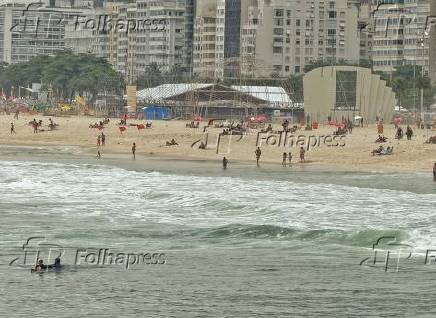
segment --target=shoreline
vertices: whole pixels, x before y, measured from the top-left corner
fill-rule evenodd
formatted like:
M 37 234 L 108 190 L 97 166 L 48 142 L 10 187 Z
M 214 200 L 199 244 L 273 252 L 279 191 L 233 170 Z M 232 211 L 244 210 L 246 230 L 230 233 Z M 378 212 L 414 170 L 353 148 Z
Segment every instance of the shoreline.
M 44 144 L 40 144 L 0 144 L 0 161 L 15 161 L 38 162 L 60 163 L 77 164 L 91 164 L 116 167 L 128 170 L 133 170 L 137 171 L 149 169 L 153 169 L 172 170 L 170 169 L 165 169 L 165 163 L 179 163 L 191 166 L 196 163 L 203 165 L 203 168 L 212 168 L 222 170 L 222 164 L 220 159 L 214 159 L 205 157 L 185 156 L 178 156 L 174 154 L 158 155 L 142 153 L 138 153 L 134 161 L 131 155 L 117 151 L 111 151 L 105 152 L 101 159 L 97 158 L 90 148 L 76 145 L 64 145 Z M 250 169 L 258 169 L 263 171 L 280 172 L 294 171 L 305 172 L 369 173 L 424 173 L 427 171 L 419 170 L 386 168 L 382 169 L 377 166 L 348 166 L 334 165 L 330 165 L 309 161 L 304 163 L 296 162 L 290 166 L 282 167 L 280 163 L 266 160 L 261 162 L 259 167 L 256 166 L 255 158 L 252 160 L 231 160 L 227 170 L 231 170 L 233 166 L 243 170 Z M 11 151 L 5 154 L 3 149 L 10 149 Z M 59 149 L 66 150 L 60 152 Z M 25 151 L 21 151 L 24 147 Z
M 260 162 L 262 168 L 273 170 L 284 169 L 281 165 L 283 152 L 292 152 L 292 168 L 296 169 L 320 171 L 324 170 L 343 172 L 419 172 L 430 173 L 436 160 L 436 146 L 423 143 L 429 135 L 435 135 L 435 131 L 422 130 L 414 128 L 415 134 L 411 141 L 394 139 L 395 133 L 393 125 L 385 124 L 384 135 L 389 139 L 384 145 L 393 147 L 393 154 L 386 156 L 372 156 L 370 152 L 381 145 L 375 142 L 377 135 L 376 125 L 354 128 L 352 134 L 346 134 L 344 146 L 339 147 L 319 142 L 317 147 L 312 147 L 306 153 L 306 162 L 299 163 L 299 148 L 296 143 L 281 143 L 276 135 L 277 144 L 273 144 L 267 135 L 262 135 L 259 140 L 258 130 L 251 129 L 242 139 L 223 136 L 218 144 L 218 137 L 223 129 L 210 127 L 205 135 L 202 127 L 198 129 L 186 128 L 186 121 L 153 121 L 153 129 L 138 130 L 136 126 L 128 126 L 126 131 L 121 133 L 114 118 L 103 130 L 89 128 L 89 125 L 99 119 L 91 117 L 53 117 L 54 121 L 60 125 L 53 131 L 46 130 L 36 134 L 28 123 L 31 117 L 27 115 L 21 115 L 18 121 L 9 116 L 1 115 L 0 122 L 0 156 L 4 156 L 5 149 L 9 147 L 6 153 L 11 153 L 11 148 L 21 149 L 24 154 L 13 153 L 14 158 L 38 154 L 35 149 L 42 148 L 39 152 L 44 152 L 50 157 L 69 153 L 97 161 L 97 149 L 101 152 L 103 162 L 107 159 L 124 160 L 126 166 L 131 158 L 131 148 L 133 143 L 137 144 L 136 154 L 140 160 L 154 161 L 204 162 L 211 166 L 222 168 L 221 160 L 225 156 L 229 161 L 229 168 L 236 166 L 257 168 L 254 151 L 260 141 L 262 153 Z M 296 132 L 294 136 L 303 136 L 309 142 L 311 137 L 319 137 L 332 136 L 335 128 L 327 125 L 321 125 L 318 130 L 308 131 L 301 129 Z M 106 146 L 97 147 L 97 138 L 103 131 L 106 137 Z M 209 141 L 206 150 L 198 149 L 199 141 Z M 17 134 L 10 134 L 9 127 L 12 121 Z M 167 147 L 166 142 L 173 139 L 179 144 Z M 280 124 L 273 124 L 273 130 L 280 130 Z M 42 117 L 44 129 L 47 123 L 47 117 Z M 128 124 L 145 122 L 138 120 L 133 120 Z M 37 120 L 42 115 L 35 115 Z M 25 149 L 32 149 L 30 153 Z

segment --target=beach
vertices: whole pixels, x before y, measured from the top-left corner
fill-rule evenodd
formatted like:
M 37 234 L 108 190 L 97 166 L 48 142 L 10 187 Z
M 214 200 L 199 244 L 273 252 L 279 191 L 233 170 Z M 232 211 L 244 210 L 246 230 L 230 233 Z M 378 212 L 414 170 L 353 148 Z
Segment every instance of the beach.
M 137 146 L 136 151 L 138 158 L 156 159 L 165 158 L 184 160 L 203 160 L 212 161 L 219 165 L 224 155 L 230 162 L 230 166 L 236 162 L 247 165 L 255 165 L 255 150 L 257 145 L 261 145 L 262 153 L 260 162 L 269 166 L 280 165 L 283 152 L 291 152 L 293 157 L 292 162 L 295 166 L 326 168 L 348 171 L 352 170 L 379 171 L 402 171 L 431 172 L 432 166 L 436 159 L 435 145 L 425 144 L 426 140 L 436 132 L 429 130 L 414 129 L 414 137 L 409 141 L 405 138 L 398 140 L 394 139 L 395 129 L 392 124 L 384 124 L 384 134 L 389 140 L 384 146 L 394 146 L 393 154 L 388 156 L 372 156 L 370 152 L 379 146 L 375 141 L 378 135 L 376 126 L 355 127 L 351 134 L 347 134 L 341 141 L 340 145 L 325 143 L 325 137 L 333 134 L 335 127 L 322 124 L 319 129 L 308 131 L 301 129 L 286 137 L 286 143 L 283 136 L 259 133 L 261 130 L 251 129 L 246 136 L 223 136 L 218 144 L 218 137 L 223 128 L 209 127 L 204 133 L 205 122 L 200 123 L 199 128 L 186 128 L 187 121 L 153 121 L 152 128 L 139 130 L 129 124 L 146 124 L 143 120 L 128 120 L 126 130 L 121 133 L 117 124 L 118 119 L 114 119 L 102 130 L 88 127 L 102 118 L 77 116 L 65 117 L 52 117 L 53 121 L 59 125 L 55 130 L 49 131 L 47 127 L 49 116 L 20 115 L 18 120 L 14 120 L 12 116 L 0 115 L 0 144 L 14 146 L 48 146 L 53 148 L 55 153 L 69 147 L 79 147 L 82 155 L 95 157 L 99 149 L 103 160 L 109 158 L 120 158 L 131 159 L 131 147 L 134 142 Z M 299 157 L 299 146 L 296 141 L 299 137 L 317 145 L 305 149 L 306 162 L 300 163 Z M 27 124 L 34 118 L 43 121 L 43 130 L 34 135 L 32 126 Z M 102 132 L 106 135 L 106 146 L 97 147 L 97 136 Z M 173 139 L 179 144 L 174 146 L 166 146 L 166 142 Z M 16 134 L 10 134 L 10 122 L 15 124 Z M 197 149 L 201 142 L 207 142 L 206 150 Z M 274 124 L 273 129 L 278 131 L 282 129 L 280 124 Z M 295 142 L 291 142 L 292 137 Z
M 343 146 L 319 146 L 306 152 L 307 162 L 299 163 L 299 147 L 292 146 L 293 162 L 291 166 L 281 167 L 282 147 L 273 145 L 255 131 L 238 141 L 239 136 L 216 149 L 215 140 L 221 129 L 209 129 L 208 147 L 204 150 L 190 146 L 205 137 L 201 124 L 199 129 L 186 128 L 186 121 L 154 121 L 152 129 L 139 130 L 131 125 L 121 134 L 114 119 L 102 130 L 88 128 L 96 119 L 89 117 L 53 117 L 59 128 L 34 134 L 28 123 L 33 117 L 24 116 L 15 122 L 16 134 L 11 135 L 8 129 L 13 116 L 0 116 L 1 125 L 0 140 L 0 267 L 1 293 L 0 312 L 8 312 L 10 317 L 45 316 L 68 317 L 77 316 L 134 317 L 152 315 L 158 317 L 342 317 L 417 316 L 434 315 L 435 311 L 431 304 L 435 262 L 427 262 L 426 253 L 436 248 L 436 232 L 433 226 L 436 184 L 430 174 L 435 152 L 432 145 L 423 145 L 423 131 L 419 130 L 413 140 L 393 141 L 394 155 L 373 157 L 369 152 L 376 147 L 376 127 L 355 128 Z M 62 271 L 30 274 L 36 253 L 48 264 L 52 263 L 53 251 L 62 251 Z M 297 131 L 297 135 L 329 135 L 335 128 L 325 126 L 312 132 Z M 260 166 L 256 167 L 254 152 L 258 138 L 263 142 Z M 106 136 L 106 146 L 96 147 L 97 136 L 103 132 Z M 223 171 L 221 163 L 223 155 L 230 159 L 229 167 Z M 391 142 L 394 133 L 393 127 L 386 127 L 385 134 Z M 382 238 L 388 239 L 380 244 L 376 260 L 374 245 Z M 130 151 L 134 141 L 137 145 L 136 161 Z M 49 117 L 34 117 L 46 124 Z M 165 146 L 173 138 L 179 145 Z M 101 151 L 101 159 L 97 159 L 97 150 Z

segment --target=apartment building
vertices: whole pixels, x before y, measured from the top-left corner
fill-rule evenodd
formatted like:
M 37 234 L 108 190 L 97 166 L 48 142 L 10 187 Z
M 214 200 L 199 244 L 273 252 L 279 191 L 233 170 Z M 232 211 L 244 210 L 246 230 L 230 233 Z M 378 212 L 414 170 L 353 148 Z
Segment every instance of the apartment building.
M 89 1 L 73 0 L 74 1 L 56 0 L 49 0 L 36 2 L 27 0 L 4 0 L 0 2 L 0 62 L 13 63 L 27 62 L 33 57 L 37 55 L 52 55 L 65 50 L 65 42 L 64 38 L 66 25 L 73 22 L 76 16 L 85 14 L 90 10 Z
M 396 66 L 407 65 L 415 65 L 422 66 L 427 73 L 429 66 L 429 37 L 425 30 L 426 20 L 430 13 L 430 0 L 391 0 L 377 6 L 373 5 L 373 22 L 374 28 L 372 54 L 373 67 L 375 71 L 392 72 Z
M 179 72 L 190 72 L 192 57 L 193 25 L 194 9 L 194 0 L 139 0 L 131 3 L 107 2 L 101 7 L 96 7 L 92 17 L 86 17 L 86 19 L 93 19 L 99 27 L 95 27 L 89 28 L 86 23 L 80 23 L 79 30 L 68 28 L 66 36 L 68 45 L 72 47 L 75 52 L 91 51 L 92 53 L 105 58 L 112 64 L 117 71 L 124 75 L 129 82 L 134 83 L 139 76 L 145 75 L 147 68 L 152 64 L 156 64 L 162 72 L 169 72 L 176 68 Z
M 224 75 L 224 62 L 225 20 L 225 9 L 226 5 L 225 0 L 205 0 L 196 2 L 196 15 L 194 25 L 193 56 L 193 73 L 201 77 L 216 78 L 222 78 Z
M 242 73 L 246 76 L 272 76 L 283 77 L 303 72 L 305 65 L 317 60 L 346 60 L 352 62 L 358 62 L 359 56 L 360 34 L 358 30 L 358 7 L 343 0 L 330 1 L 316 0 L 303 1 L 297 0 L 271 0 L 269 1 L 257 1 L 257 5 L 250 6 L 247 23 L 242 26 L 242 51 L 243 69 Z
M 362 1 L 356 1 L 360 3 L 353 3 L 358 9 L 358 27 L 360 38 L 360 46 L 359 50 L 360 60 L 365 60 L 370 61 L 372 57 L 371 56 L 373 40 L 373 34 L 372 11 L 372 6 L 370 0 L 366 0 Z

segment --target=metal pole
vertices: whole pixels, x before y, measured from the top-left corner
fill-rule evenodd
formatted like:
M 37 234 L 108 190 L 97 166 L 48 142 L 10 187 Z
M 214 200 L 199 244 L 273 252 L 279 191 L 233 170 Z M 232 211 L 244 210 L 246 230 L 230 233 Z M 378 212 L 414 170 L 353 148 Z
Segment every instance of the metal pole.
M 416 45 L 414 55 L 415 56 L 414 61 L 414 73 L 413 90 L 413 95 L 414 107 L 415 121 L 416 119 L 416 69 L 417 49 L 417 43 Z

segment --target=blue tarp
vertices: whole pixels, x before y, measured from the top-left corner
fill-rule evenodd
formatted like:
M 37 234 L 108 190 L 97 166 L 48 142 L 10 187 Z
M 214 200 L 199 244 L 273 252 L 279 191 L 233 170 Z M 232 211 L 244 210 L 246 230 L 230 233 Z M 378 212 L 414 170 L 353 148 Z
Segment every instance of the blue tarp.
M 158 120 L 169 119 L 171 116 L 171 112 L 169 108 L 160 106 L 151 106 L 144 108 L 144 119 L 151 120 Z

